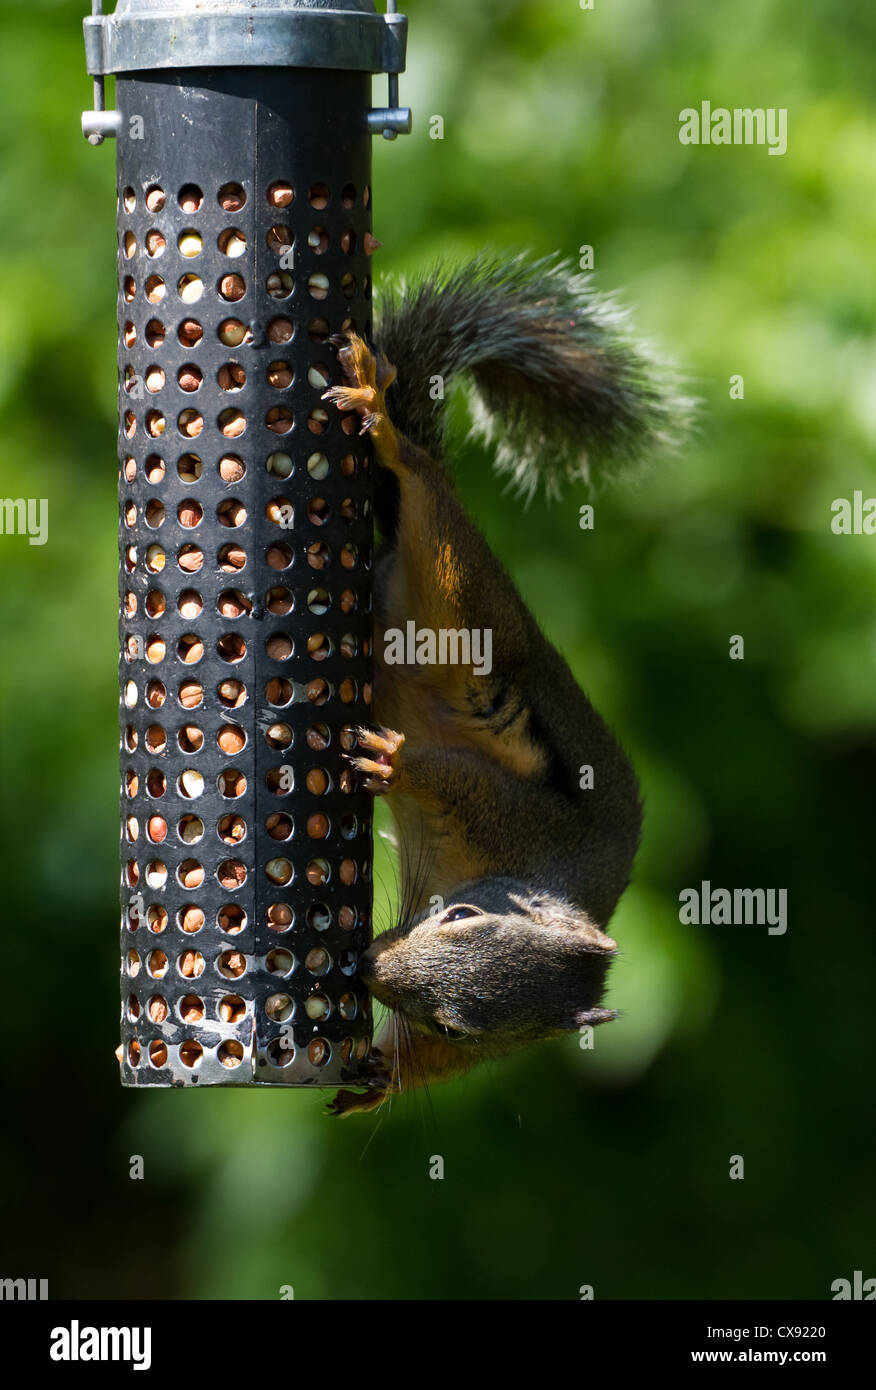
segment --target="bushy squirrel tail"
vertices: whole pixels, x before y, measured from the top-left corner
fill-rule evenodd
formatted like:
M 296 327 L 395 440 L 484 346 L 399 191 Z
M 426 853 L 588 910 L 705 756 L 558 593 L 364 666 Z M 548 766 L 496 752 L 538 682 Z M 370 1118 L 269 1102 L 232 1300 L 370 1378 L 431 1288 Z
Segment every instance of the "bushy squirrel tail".
M 570 272 L 556 256 L 531 262 L 521 255 L 504 261 L 484 254 L 468 265 L 438 267 L 418 284 L 382 293 L 376 338 L 380 351 L 398 370 L 398 384 L 390 390 L 389 406 L 395 425 L 414 442 L 438 455 L 443 440 L 443 398 L 454 375 L 465 374 L 474 388 L 472 404 L 476 430 L 496 449 L 496 466 L 522 494 L 531 495 L 541 482 L 551 495 L 564 483 L 639 460 L 677 439 L 690 412 L 690 402 L 677 392 L 671 373 L 629 336 L 624 314 L 612 300 L 592 290 L 588 276 Z

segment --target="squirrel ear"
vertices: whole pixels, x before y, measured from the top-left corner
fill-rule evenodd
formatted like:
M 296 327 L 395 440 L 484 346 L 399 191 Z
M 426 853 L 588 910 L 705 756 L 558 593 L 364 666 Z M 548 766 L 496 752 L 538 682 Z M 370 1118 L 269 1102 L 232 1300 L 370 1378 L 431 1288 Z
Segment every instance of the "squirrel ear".
M 575 932 L 579 939 L 585 941 L 590 949 L 611 953 L 617 951 L 617 943 L 603 932 L 592 922 L 584 911 L 560 900 L 542 896 L 537 896 L 530 899 L 527 905 L 529 915 L 538 925 L 559 928 Z
M 599 1008 L 594 1008 L 577 1014 L 575 1018 L 575 1025 L 579 1027 L 586 1025 L 594 1026 L 603 1023 L 613 1021 L 619 1017 L 618 1011 Z

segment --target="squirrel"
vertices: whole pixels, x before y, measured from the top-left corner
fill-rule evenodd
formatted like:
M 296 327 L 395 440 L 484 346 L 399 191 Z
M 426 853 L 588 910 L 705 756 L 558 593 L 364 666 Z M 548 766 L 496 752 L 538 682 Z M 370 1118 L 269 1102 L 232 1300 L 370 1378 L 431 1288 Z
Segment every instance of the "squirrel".
M 686 404 L 673 396 L 669 375 L 629 338 L 613 302 L 594 293 L 587 277 L 567 272 L 557 259 L 504 262 L 481 255 L 473 265 L 441 269 L 403 296 L 390 294 L 380 317 L 374 352 L 355 332 L 333 338 L 345 383 L 323 393 L 342 412 L 358 411 L 375 454 L 375 516 L 382 542 L 375 564 L 374 726 L 360 729 L 352 764 L 370 792 L 387 797 L 403 852 L 401 920 L 362 953 L 361 978 L 390 1013 L 388 1026 L 370 1055 L 367 1091 L 339 1091 L 329 1109 L 337 1115 L 373 1110 L 397 1092 L 453 1077 L 515 1047 L 617 1018 L 601 1003 L 617 945 L 605 930 L 631 875 L 641 830 L 642 806 L 636 775 L 626 754 L 549 642 L 464 507 L 443 460 L 443 384 L 464 373 L 475 389 L 477 425 L 496 448 L 496 464 L 524 494 L 588 476 L 594 464 L 635 460 L 673 438 Z M 491 662 L 411 664 L 387 660 L 386 640 L 413 620 L 416 632 L 491 633 Z M 581 764 L 593 767 L 592 789 L 578 787 Z

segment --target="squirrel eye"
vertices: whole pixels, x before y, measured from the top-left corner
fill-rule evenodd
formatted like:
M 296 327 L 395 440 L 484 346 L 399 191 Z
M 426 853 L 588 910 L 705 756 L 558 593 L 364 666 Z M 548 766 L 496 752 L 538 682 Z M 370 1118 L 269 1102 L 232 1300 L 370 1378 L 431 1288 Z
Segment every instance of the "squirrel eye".
M 458 905 L 453 907 L 445 912 L 442 917 L 442 922 L 447 923 L 466 918 L 485 915 L 481 910 L 474 907 Z

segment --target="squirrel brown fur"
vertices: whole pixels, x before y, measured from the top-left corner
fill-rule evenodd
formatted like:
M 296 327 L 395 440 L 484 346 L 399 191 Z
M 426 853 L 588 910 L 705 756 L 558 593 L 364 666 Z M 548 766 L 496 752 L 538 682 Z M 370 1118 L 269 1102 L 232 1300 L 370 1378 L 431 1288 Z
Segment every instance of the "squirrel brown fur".
M 374 727 L 361 730 L 354 765 L 370 791 L 387 796 L 402 847 L 403 907 L 399 924 L 376 939 L 361 960 L 362 977 L 390 1013 L 390 1026 L 372 1053 L 369 1090 L 339 1092 L 331 1109 L 337 1114 L 373 1109 L 394 1093 L 449 1077 L 520 1045 L 616 1018 L 601 1005 L 616 945 L 605 930 L 630 877 L 643 817 L 638 784 L 628 757 L 545 636 L 464 507 L 443 461 L 443 386 L 464 372 L 480 398 L 479 423 L 496 447 L 498 465 L 527 494 L 542 480 L 549 492 L 603 463 L 644 456 L 670 437 L 685 406 L 672 396 L 666 376 L 628 339 L 614 307 L 554 261 L 502 263 L 481 258 L 472 266 L 436 273 L 383 311 L 376 354 L 355 334 L 335 340 L 346 383 L 325 393 L 342 411 L 358 410 L 376 451 L 376 513 L 383 543 L 375 568 Z M 417 631 L 492 632 L 490 673 L 476 673 L 473 663 L 400 664 L 385 660 L 385 636 L 413 621 Z M 579 768 L 593 767 L 593 788 L 579 789 Z

